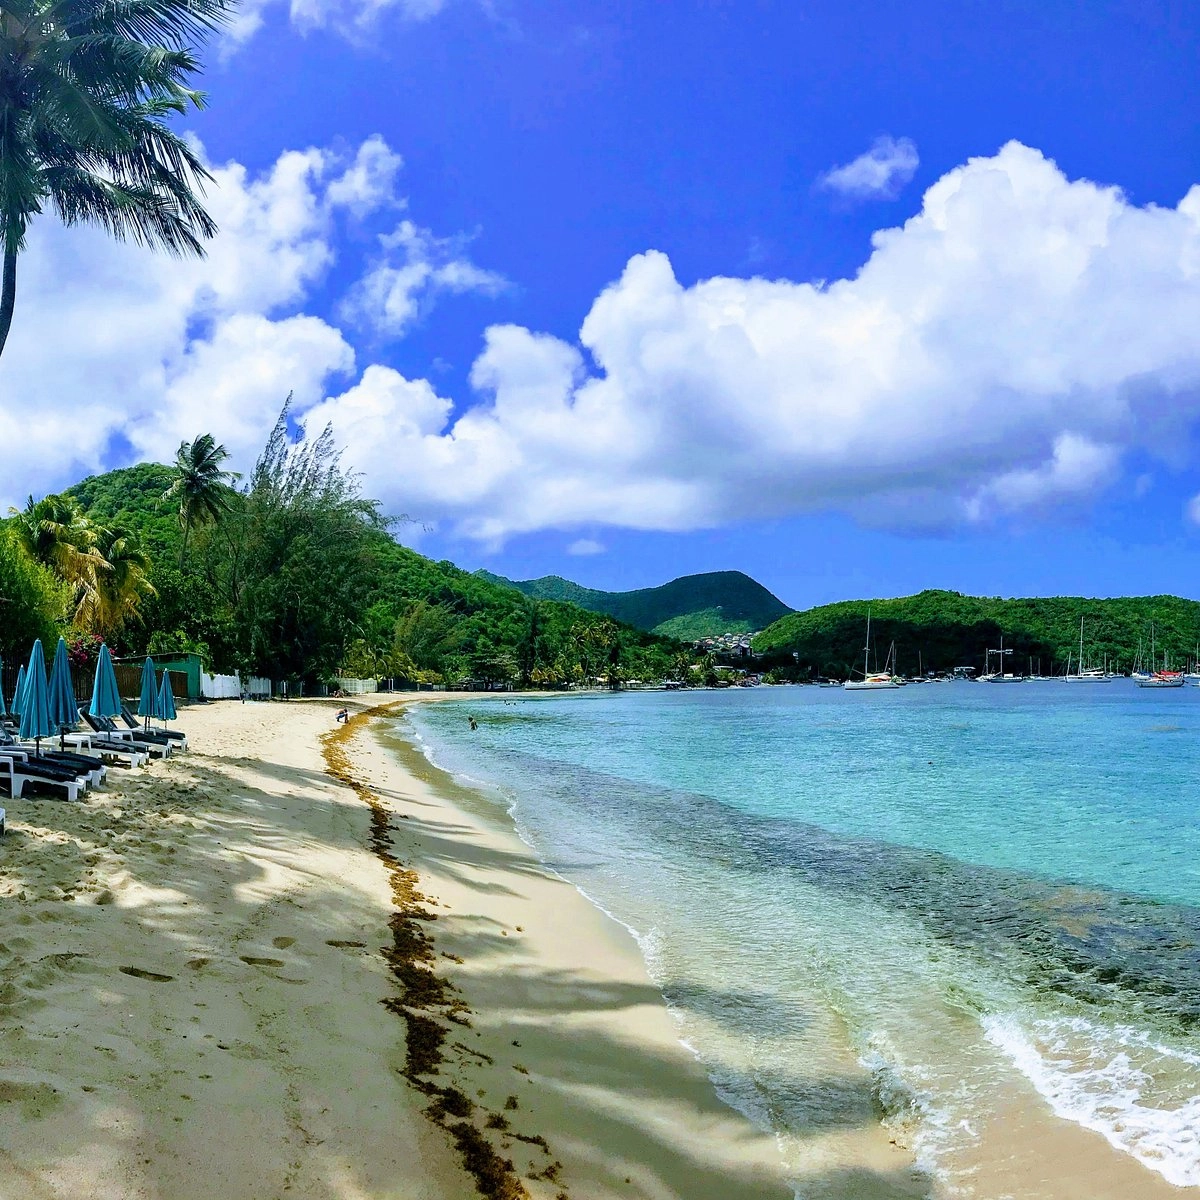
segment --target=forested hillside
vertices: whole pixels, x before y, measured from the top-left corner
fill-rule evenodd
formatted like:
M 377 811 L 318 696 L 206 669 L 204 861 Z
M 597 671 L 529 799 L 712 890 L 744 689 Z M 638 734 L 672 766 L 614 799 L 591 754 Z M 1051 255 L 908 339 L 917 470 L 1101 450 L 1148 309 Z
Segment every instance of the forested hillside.
M 761 630 L 792 610 L 760 584 L 740 571 L 723 571 L 684 576 L 657 587 L 620 592 L 590 589 L 555 575 L 527 581 L 511 581 L 484 571 L 477 574 L 490 581 L 512 587 L 531 597 L 569 602 L 586 609 L 607 614 L 634 627 L 685 641 L 727 633 L 748 633 Z
M 948 670 L 960 664 L 983 668 L 986 650 L 1004 646 L 1013 650 L 1006 669 L 1023 672 L 1040 658 L 1042 672 L 1063 672 L 1070 654 L 1077 664 L 1081 622 L 1083 618 L 1085 664 L 1131 670 L 1140 648 L 1148 657 L 1152 632 L 1160 666 L 1164 650 L 1173 664 L 1181 665 L 1194 658 L 1200 635 L 1200 603 L 1173 596 L 1097 599 L 1070 597 L 1011 599 L 973 597 L 954 592 L 930 590 L 899 599 L 846 601 L 793 613 L 774 623 L 755 639 L 754 648 L 773 662 L 789 664 L 799 676 L 814 674 L 845 677 L 862 667 L 867 614 L 870 609 L 872 641 L 881 667 L 890 644 L 896 642 L 900 672 L 915 675 L 919 662 L 927 669 Z
M 315 661 L 325 670 L 437 682 L 470 679 L 491 683 L 513 681 L 550 685 L 596 678 L 663 677 L 678 669 L 678 648 L 672 643 L 563 602 L 539 601 L 444 562 L 435 562 L 397 544 L 385 529 L 368 522 L 353 560 L 336 566 L 322 559 L 303 530 L 297 529 L 289 548 L 275 547 L 273 576 L 288 575 L 315 606 L 342 610 L 342 618 L 321 631 L 320 652 L 292 611 L 278 613 L 283 629 L 276 645 L 269 627 L 247 640 L 242 624 L 264 614 L 259 606 L 237 603 L 245 594 L 246 524 L 236 502 L 229 518 L 196 531 L 185 563 L 181 561 L 181 525 L 175 505 L 164 497 L 173 477 L 172 467 L 144 464 L 89 478 L 68 491 L 90 520 L 131 530 L 149 555 L 148 579 L 154 591 L 141 602 L 141 621 L 131 622 L 109 639 L 121 652 L 195 648 L 220 670 L 250 666 L 297 674 Z M 339 583 L 350 575 L 354 595 L 338 597 Z

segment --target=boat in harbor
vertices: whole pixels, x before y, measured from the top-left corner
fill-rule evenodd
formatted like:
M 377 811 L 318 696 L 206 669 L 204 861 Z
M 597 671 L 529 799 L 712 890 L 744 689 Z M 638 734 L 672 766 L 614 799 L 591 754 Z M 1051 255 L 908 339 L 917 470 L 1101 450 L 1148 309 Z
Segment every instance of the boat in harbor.
M 1002 683 L 1025 682 L 1025 676 L 1004 672 L 1005 656 L 1014 653 L 1011 648 L 1005 649 L 1003 635 L 1001 635 L 999 649 L 987 649 L 985 653 L 985 666 L 990 666 L 991 656 L 996 655 L 999 660 L 999 670 L 993 673 L 987 672 L 979 677 L 979 682 L 996 683 Z
M 1162 669 L 1155 669 L 1153 665 L 1156 657 L 1154 642 L 1154 626 L 1151 622 L 1151 636 L 1150 669 L 1146 670 L 1135 668 L 1133 675 L 1136 685 L 1140 688 L 1182 688 L 1186 682 L 1186 676 L 1184 670 L 1172 671 L 1167 668 L 1167 653 L 1164 649 L 1163 665 Z
M 1072 675 L 1070 657 L 1068 661 L 1067 672 L 1065 676 L 1066 681 L 1099 683 L 1108 682 L 1117 677 L 1107 670 L 1107 665 L 1103 668 L 1084 668 L 1084 618 L 1081 614 L 1080 623 L 1079 654 L 1076 672 Z
M 1164 670 L 1135 676 L 1135 682 L 1139 688 L 1180 688 L 1184 686 L 1186 681 L 1185 673 L 1181 671 L 1173 672 Z
M 870 629 L 871 617 L 868 609 L 866 641 L 864 652 L 863 680 L 846 680 L 843 685 L 843 689 L 856 691 L 869 690 L 891 690 L 904 686 L 906 682 L 894 673 L 895 642 L 891 644 L 885 666 L 883 671 L 870 672 L 869 663 L 871 644 Z

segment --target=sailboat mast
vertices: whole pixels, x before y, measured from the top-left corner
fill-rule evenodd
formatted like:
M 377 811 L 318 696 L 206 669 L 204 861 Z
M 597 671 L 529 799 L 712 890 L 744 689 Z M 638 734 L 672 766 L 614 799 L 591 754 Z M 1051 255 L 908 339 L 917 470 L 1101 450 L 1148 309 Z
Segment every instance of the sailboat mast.
M 1082 675 L 1084 625 L 1084 618 L 1081 614 L 1080 627 L 1080 639 L 1078 665 L 1078 672 Z
M 868 611 L 866 641 L 864 649 L 864 680 L 868 677 L 869 673 L 870 628 L 871 616 L 871 611 L 869 606 Z

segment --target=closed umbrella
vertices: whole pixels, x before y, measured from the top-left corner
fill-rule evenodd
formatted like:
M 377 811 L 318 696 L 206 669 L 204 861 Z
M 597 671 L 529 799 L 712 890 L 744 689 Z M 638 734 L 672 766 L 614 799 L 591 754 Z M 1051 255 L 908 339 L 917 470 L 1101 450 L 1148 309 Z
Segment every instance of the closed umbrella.
M 121 698 L 110 653 L 106 644 L 102 644 L 99 653 L 92 697 L 89 709 L 90 715 L 98 717 L 114 717 L 121 714 Z
M 150 718 L 156 714 L 158 690 L 155 668 L 152 657 L 147 656 L 143 664 L 138 713 L 145 719 L 145 727 L 148 732 Z
M 65 641 L 61 636 L 58 641 L 49 679 L 48 702 L 51 724 L 58 729 L 60 736 L 60 750 L 65 749 L 65 733 L 67 728 L 75 726 L 78 721 L 78 705 L 76 701 L 67 648 Z
M 0 657 L 0 718 L 8 715 L 5 702 L 3 683 L 3 659 Z
M 24 693 L 21 698 L 20 735 L 25 739 L 34 738 L 39 755 L 41 738 L 51 736 L 53 732 L 53 725 L 50 718 L 47 679 L 43 649 L 40 639 L 34 642 L 25 676 Z
M 19 716 L 22 708 L 22 698 L 25 682 L 26 674 L 25 667 L 22 663 L 20 667 L 14 693 L 11 711 L 13 716 Z
M 156 715 L 165 722 L 176 719 L 177 715 L 169 672 L 165 668 L 162 673 L 162 680 L 157 699 L 156 710 Z

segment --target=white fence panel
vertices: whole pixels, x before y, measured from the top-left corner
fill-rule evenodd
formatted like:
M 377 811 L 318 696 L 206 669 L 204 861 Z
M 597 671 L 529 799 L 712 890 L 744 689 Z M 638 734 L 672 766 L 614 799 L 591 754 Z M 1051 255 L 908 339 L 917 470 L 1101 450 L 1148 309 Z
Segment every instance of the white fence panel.
M 335 682 L 346 696 L 372 694 L 378 692 L 378 681 L 374 679 L 363 679 L 343 678 L 339 677 Z
M 209 699 L 235 699 L 240 697 L 241 691 L 241 681 L 237 675 L 213 675 L 202 672 L 200 676 L 201 692 L 202 696 Z

